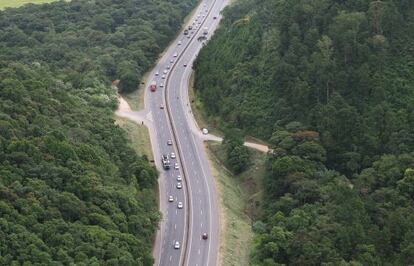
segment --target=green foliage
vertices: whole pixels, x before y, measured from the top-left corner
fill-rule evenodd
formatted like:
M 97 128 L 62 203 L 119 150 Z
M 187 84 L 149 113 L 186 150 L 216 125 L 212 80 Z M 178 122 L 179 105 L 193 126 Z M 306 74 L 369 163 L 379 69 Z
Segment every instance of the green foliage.
M 135 0 L 73 1 L 67 3 L 62 1 L 47 5 L 31 5 L 17 9 L 9 9 L 0 13 L 0 265 L 153 265 L 151 254 L 152 242 L 160 217 L 157 207 L 155 189 L 157 173 L 144 157 L 140 157 L 130 148 L 124 131 L 114 124 L 113 111 L 117 105 L 116 94 L 110 87 L 110 80 L 121 79 L 121 88 L 125 91 L 134 89 L 139 82 L 142 73 L 146 71 L 178 28 L 183 17 L 194 5 L 196 1 L 183 1 L 178 4 L 166 1 L 150 2 Z
M 250 155 L 249 150 L 243 144 L 243 140 L 240 131 L 233 129 L 227 129 L 223 142 L 226 148 L 227 163 L 231 169 L 235 174 L 239 174 L 246 170 L 249 165 Z
M 256 246 L 252 255 L 252 265 L 412 265 L 414 236 L 413 216 L 414 122 L 414 60 L 412 50 L 414 42 L 414 5 L 412 1 L 389 0 L 385 1 L 283 0 L 241 0 L 224 11 L 225 19 L 217 32 L 201 52 L 194 65 L 196 70 L 195 85 L 209 115 L 222 118 L 223 127 L 238 127 L 245 133 L 268 140 L 273 149 L 268 161 L 268 173 L 264 181 L 264 214 L 261 221 L 256 221 L 253 226 L 256 233 Z

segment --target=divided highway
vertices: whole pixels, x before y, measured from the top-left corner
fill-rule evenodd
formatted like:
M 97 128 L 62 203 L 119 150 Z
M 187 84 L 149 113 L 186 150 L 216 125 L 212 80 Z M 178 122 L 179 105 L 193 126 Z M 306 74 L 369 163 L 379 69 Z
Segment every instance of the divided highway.
M 194 131 L 195 125 L 189 115 L 191 111 L 188 101 L 188 82 L 191 72 L 192 63 L 203 44 L 199 37 L 209 37 L 217 26 L 220 19 L 220 11 L 227 4 L 227 0 L 204 0 L 198 6 L 185 28 L 192 27 L 187 36 L 181 31 L 176 40 L 172 43 L 151 72 L 147 80 L 145 96 L 145 115 L 149 123 L 151 140 L 156 164 L 161 173 L 159 181 L 160 197 L 160 206 L 163 217 L 154 248 L 155 265 L 167 266 L 184 265 L 198 266 L 207 265 L 218 265 L 219 233 L 219 215 L 214 181 L 210 171 L 202 140 L 199 133 Z M 163 170 L 161 163 L 161 155 L 175 153 L 176 158 L 170 158 L 171 166 L 170 170 Z M 154 80 L 157 84 L 157 88 L 154 92 L 149 89 L 150 85 Z M 202 238 L 202 234 L 209 234 L 207 239 Z M 179 209 L 178 204 L 182 203 L 183 207 Z M 167 143 L 172 140 L 172 146 Z

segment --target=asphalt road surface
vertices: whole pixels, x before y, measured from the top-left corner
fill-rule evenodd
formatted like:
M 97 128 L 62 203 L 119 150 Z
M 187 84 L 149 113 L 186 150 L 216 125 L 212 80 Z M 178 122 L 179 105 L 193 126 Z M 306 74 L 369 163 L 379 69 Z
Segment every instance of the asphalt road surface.
M 185 265 L 195 266 L 210 265 L 218 265 L 219 235 L 219 215 L 214 181 L 210 171 L 202 140 L 199 135 L 194 133 L 194 125 L 188 114 L 191 110 L 188 104 L 188 82 L 191 72 L 192 63 L 203 44 L 199 37 L 209 38 L 221 19 L 220 12 L 228 2 L 224 0 L 204 0 L 198 6 L 185 28 L 191 25 L 193 29 L 185 36 L 182 31 L 169 47 L 150 74 L 146 85 L 145 102 L 148 120 L 152 122 L 150 130 L 156 164 L 161 173 L 159 182 L 160 194 L 160 207 L 163 214 L 163 218 L 154 249 L 155 264 L 164 266 Z M 163 170 L 161 166 L 161 154 L 171 154 L 172 151 L 176 154 L 176 159 L 171 159 L 171 169 Z M 149 88 L 149 84 L 153 81 L 157 81 L 157 90 L 152 93 Z M 201 239 L 204 233 L 208 234 L 208 240 Z M 178 208 L 178 202 L 183 202 L 183 209 Z M 169 196 L 173 196 L 174 202 L 167 201 Z M 184 186 L 180 189 L 176 187 L 179 182 Z M 172 140 L 173 145 L 167 145 L 167 140 Z M 177 250 L 174 246 L 177 241 L 180 246 Z M 178 170 L 173 167 L 178 162 Z M 177 180 L 178 176 L 182 178 L 181 182 Z M 208 33 L 204 35 L 206 27 Z

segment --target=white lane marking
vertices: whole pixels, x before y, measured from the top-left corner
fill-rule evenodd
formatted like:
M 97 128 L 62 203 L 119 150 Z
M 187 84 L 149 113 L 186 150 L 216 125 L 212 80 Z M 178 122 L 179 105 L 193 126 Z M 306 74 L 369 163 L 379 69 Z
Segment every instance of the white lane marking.
M 201 251 L 200 253 L 200 249 L 198 249 L 198 253 L 200 256 Z
M 170 256 L 169 259 L 170 262 L 172 260 L 172 256 Z
M 202 229 L 203 225 L 201 222 L 201 227 Z
M 178 210 L 176 208 L 176 214 L 178 214 Z
M 201 209 L 200 211 L 201 215 L 203 215 L 203 211 Z
M 174 226 L 175 231 L 177 226 L 175 223 Z

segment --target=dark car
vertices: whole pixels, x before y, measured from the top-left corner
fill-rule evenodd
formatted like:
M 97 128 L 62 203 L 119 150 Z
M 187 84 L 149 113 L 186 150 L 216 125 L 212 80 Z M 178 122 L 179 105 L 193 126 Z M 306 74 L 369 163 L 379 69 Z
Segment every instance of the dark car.
M 203 240 L 207 240 L 208 238 L 208 234 L 207 233 L 203 233 L 202 238 Z

